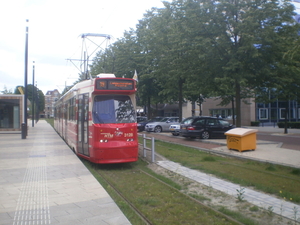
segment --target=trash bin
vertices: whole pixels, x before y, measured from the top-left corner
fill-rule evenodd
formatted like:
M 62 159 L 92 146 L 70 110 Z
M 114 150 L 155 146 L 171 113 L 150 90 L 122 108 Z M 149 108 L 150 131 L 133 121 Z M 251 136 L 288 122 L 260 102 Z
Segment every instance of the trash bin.
M 256 129 L 255 129 L 235 128 L 230 130 L 225 133 L 227 141 L 227 147 L 228 149 L 232 149 L 240 151 L 251 150 L 255 150 L 256 148 L 256 134 L 258 130 Z

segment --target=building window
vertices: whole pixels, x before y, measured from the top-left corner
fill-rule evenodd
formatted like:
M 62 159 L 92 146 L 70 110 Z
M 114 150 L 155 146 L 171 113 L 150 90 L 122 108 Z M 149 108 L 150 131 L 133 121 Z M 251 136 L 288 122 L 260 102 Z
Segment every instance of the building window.
M 210 109 L 209 111 L 210 115 L 216 117 L 220 117 L 230 119 L 232 119 L 232 109 Z
M 280 108 L 280 119 L 285 119 L 286 115 L 286 111 L 285 108 Z
M 264 120 L 268 119 L 268 109 L 266 108 L 260 108 L 259 111 L 259 120 Z

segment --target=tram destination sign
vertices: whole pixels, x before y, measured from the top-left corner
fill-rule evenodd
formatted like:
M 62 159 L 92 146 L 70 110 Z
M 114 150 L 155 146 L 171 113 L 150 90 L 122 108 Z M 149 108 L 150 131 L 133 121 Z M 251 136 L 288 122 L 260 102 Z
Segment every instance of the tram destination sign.
M 132 80 L 113 79 L 112 79 L 97 79 L 96 82 L 96 89 L 101 90 L 133 90 L 134 88 L 134 81 Z

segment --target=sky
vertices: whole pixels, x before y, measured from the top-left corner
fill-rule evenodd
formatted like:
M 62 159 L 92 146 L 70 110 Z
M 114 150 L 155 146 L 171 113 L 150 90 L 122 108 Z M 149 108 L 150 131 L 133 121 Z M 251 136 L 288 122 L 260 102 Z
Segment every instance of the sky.
M 103 48 L 122 37 L 125 30 L 135 29 L 139 19 L 142 19 L 145 12 L 153 7 L 162 8 L 164 4 L 159 0 L 51 0 L 10 0 L 1 2 L 0 13 L 0 91 L 6 89 L 14 92 L 15 87 L 19 85 L 24 86 L 25 80 L 25 58 L 26 28 L 28 28 L 28 61 L 27 84 L 33 84 L 33 67 L 34 65 L 35 84 L 45 95 L 48 90 L 52 90 L 56 89 L 61 93 L 66 85 L 70 85 L 78 79 L 79 68 L 79 62 L 74 59 L 81 59 L 83 40 L 80 34 L 87 33 L 107 34 L 113 37 L 110 41 L 102 37 L 90 38 L 93 42 L 85 38 L 84 44 L 88 47 L 87 54 L 90 56 L 95 49 L 99 50 L 93 41 Z

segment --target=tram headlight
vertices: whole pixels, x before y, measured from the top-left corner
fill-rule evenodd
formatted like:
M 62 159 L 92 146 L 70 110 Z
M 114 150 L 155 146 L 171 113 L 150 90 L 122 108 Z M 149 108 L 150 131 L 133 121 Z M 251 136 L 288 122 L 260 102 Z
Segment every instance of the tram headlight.
M 104 143 L 109 141 L 106 139 L 104 140 L 100 140 L 100 143 Z
M 127 139 L 127 142 L 135 141 L 134 140 L 132 137 L 131 139 Z

